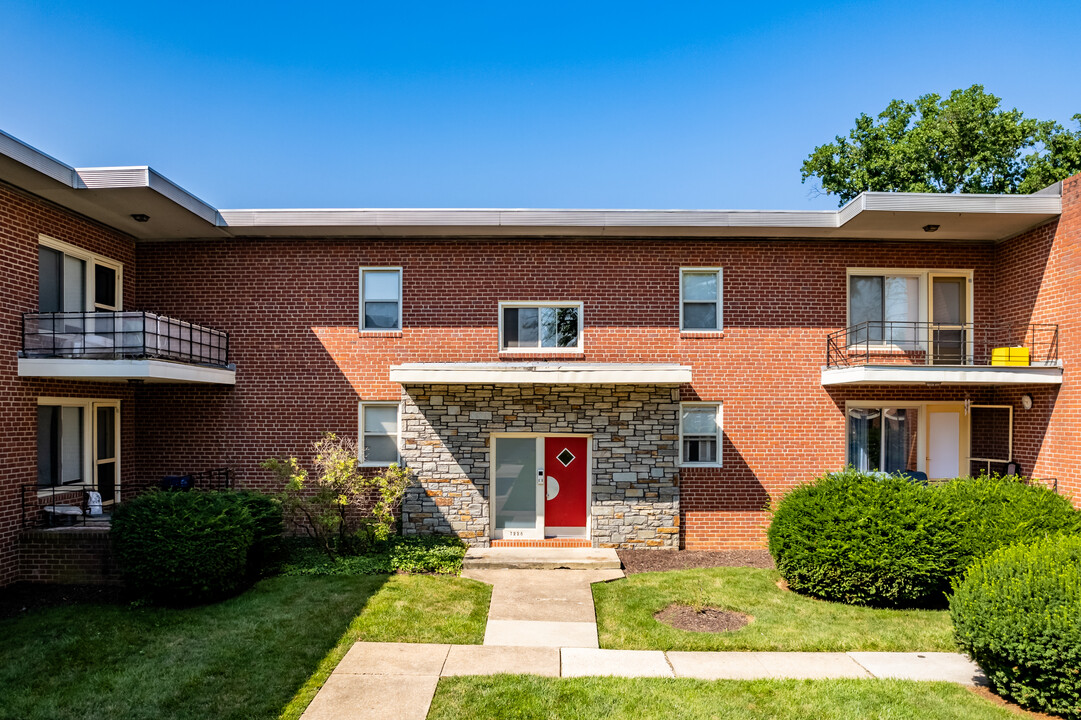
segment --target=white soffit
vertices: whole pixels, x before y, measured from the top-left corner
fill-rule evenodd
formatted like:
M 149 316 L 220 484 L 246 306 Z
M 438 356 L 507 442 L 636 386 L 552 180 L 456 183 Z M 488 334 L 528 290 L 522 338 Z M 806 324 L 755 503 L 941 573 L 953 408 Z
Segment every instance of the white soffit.
M 690 383 L 692 379 L 691 367 L 666 364 L 637 364 L 607 363 L 599 364 L 539 362 L 490 364 L 482 363 L 415 363 L 390 366 L 389 380 L 402 384 L 672 384 Z
M 924 385 L 928 384 L 961 385 L 983 384 L 998 385 L 1021 384 L 1062 384 L 1062 366 L 907 366 L 866 365 L 834 368 L 822 368 L 821 381 L 822 386 L 843 385 Z
M 236 385 L 236 369 L 218 368 L 150 359 L 136 360 L 118 359 L 18 358 L 18 376 L 26 377 L 60 378 L 99 382 L 143 381 L 149 383 L 192 383 Z

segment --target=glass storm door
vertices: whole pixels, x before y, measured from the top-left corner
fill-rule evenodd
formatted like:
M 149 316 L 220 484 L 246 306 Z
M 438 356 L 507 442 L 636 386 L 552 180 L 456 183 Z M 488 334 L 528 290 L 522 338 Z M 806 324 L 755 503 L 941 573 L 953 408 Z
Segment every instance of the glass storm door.
M 931 301 L 933 357 L 934 364 L 958 365 L 966 364 L 966 359 L 969 354 L 965 325 L 967 314 L 966 300 L 967 296 L 967 277 L 931 277 Z
M 493 441 L 494 457 L 494 487 L 492 493 L 493 532 L 492 537 L 496 539 L 541 539 L 543 535 L 543 526 L 540 512 L 543 487 L 543 475 L 539 476 L 538 458 L 538 438 L 534 436 L 524 437 L 495 437 Z
M 118 499 L 118 482 L 117 469 L 118 445 L 116 416 L 117 414 L 115 405 L 107 405 L 94 403 L 93 408 L 94 489 L 99 492 L 104 503 L 112 502 Z

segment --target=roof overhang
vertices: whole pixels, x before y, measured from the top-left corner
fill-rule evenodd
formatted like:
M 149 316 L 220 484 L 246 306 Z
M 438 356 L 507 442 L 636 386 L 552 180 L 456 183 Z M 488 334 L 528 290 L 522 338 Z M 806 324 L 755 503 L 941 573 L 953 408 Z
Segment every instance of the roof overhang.
M 838 210 L 808 211 L 731 210 L 428 209 L 263 209 L 218 210 L 146 166 L 73 168 L 0 131 L 0 180 L 24 189 L 142 240 L 209 239 L 236 237 L 426 237 L 501 238 L 505 237 L 734 238 L 788 238 L 963 242 L 997 242 L 1052 220 L 1061 214 L 1061 184 L 1031 195 L 980 195 L 864 192 Z M 148 222 L 135 222 L 132 214 L 148 215 Z M 938 226 L 934 232 L 925 232 L 924 226 Z
M 821 374 L 821 385 L 826 386 L 851 385 L 965 385 L 1062 384 L 1062 365 L 1044 366 L 910 366 L 864 365 L 847 367 L 823 368 Z
M 236 368 L 212 367 L 152 359 L 114 359 L 18 358 L 18 376 L 23 377 L 33 377 L 102 382 L 190 383 L 236 385 Z
M 675 385 L 692 382 L 691 367 L 671 364 L 577 363 L 534 362 L 530 363 L 414 363 L 391 366 L 389 376 L 391 381 L 405 385 L 414 384 L 476 384 L 495 385 L 518 384 L 631 384 L 635 385 L 666 384 Z

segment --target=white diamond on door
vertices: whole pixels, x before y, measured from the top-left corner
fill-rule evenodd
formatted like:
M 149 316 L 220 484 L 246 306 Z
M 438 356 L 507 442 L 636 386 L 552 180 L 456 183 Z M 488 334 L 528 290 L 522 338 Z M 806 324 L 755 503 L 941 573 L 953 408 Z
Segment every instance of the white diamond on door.
M 563 465 L 565 467 L 569 466 L 569 465 L 576 457 L 570 452 L 568 448 L 564 448 L 556 457 Z

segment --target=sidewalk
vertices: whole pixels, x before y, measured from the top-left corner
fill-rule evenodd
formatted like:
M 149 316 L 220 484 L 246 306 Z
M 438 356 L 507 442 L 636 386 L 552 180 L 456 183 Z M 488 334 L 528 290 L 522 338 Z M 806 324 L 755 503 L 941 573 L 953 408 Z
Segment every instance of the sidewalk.
M 718 679 L 772 679 L 887 678 L 946 681 L 969 685 L 987 683 L 978 668 L 962 655 L 951 653 L 889 653 L 867 652 L 833 653 L 764 652 L 676 652 L 540 647 L 415 644 L 405 643 L 357 643 L 346 655 L 303 715 L 304 720 L 337 720 L 347 718 L 379 718 L 383 720 L 423 720 L 428 712 L 440 677 L 464 675 L 529 674 L 563 678 L 594 676 Z
M 460 645 L 389 643 L 355 643 L 304 713 L 303 720 L 343 720 L 347 718 L 391 720 L 423 720 L 427 715 L 440 677 L 464 675 L 526 674 L 567 678 L 593 676 L 717 679 L 770 679 L 889 678 L 948 681 L 970 685 L 987 683 L 979 669 L 965 657 L 955 653 L 807 652 L 696 652 L 599 649 L 591 583 L 624 577 L 621 570 L 467 570 L 463 576 L 494 585 L 483 645 Z

